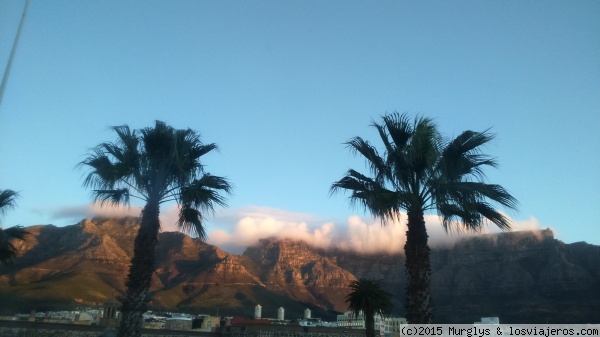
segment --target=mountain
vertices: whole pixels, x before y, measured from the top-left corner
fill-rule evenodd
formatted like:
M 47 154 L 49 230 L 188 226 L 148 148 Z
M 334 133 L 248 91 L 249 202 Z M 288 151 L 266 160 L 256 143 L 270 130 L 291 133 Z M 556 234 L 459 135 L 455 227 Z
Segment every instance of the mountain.
M 505 323 L 581 323 L 600 322 L 600 247 L 582 242 L 567 244 L 555 239 L 551 230 L 513 232 L 464 238 L 450 248 L 433 249 L 431 256 L 431 288 L 435 322 L 443 323 L 465 323 L 478 321 L 480 317 L 497 316 Z M 406 285 L 403 256 L 382 254 L 363 256 L 353 253 L 334 251 L 322 251 L 323 255 L 328 256 L 341 267 L 349 271 L 358 278 L 365 277 L 385 279 L 386 289 L 394 295 L 393 303 L 396 309 L 402 309 L 405 297 L 404 290 Z
M 157 248 L 157 269 L 153 276 L 151 307 L 157 309 L 216 313 L 217 308 L 222 315 L 238 315 L 253 316 L 255 304 L 262 304 L 264 316 L 276 317 L 278 307 L 283 306 L 288 314 L 300 317 L 306 307 L 311 308 L 314 313 L 331 317 L 335 311 L 343 310 L 344 286 L 354 279 L 353 275 L 314 253 L 305 243 L 274 242 L 266 249 L 249 249 L 245 255 L 232 255 L 218 248 L 177 232 L 159 233 L 159 244 Z M 51 225 L 28 227 L 32 237 L 26 242 L 14 242 L 20 252 L 12 265 L 0 266 L 0 303 L 11 305 L 0 305 L 0 312 L 27 312 L 31 309 L 42 311 L 79 305 L 100 305 L 110 298 L 122 295 L 126 289 L 124 283 L 132 253 L 132 245 L 139 223 L 137 218 L 111 219 L 96 218 L 83 220 L 73 226 L 57 227 Z M 306 259 L 305 263 L 288 263 L 300 252 L 301 246 Z M 339 276 L 332 272 L 336 267 Z M 341 290 L 330 294 L 331 289 Z
M 303 241 L 264 239 L 240 255 L 234 255 L 180 233 L 160 233 L 157 251 L 157 269 L 153 276 L 151 308 L 202 313 L 252 316 L 255 304 L 262 304 L 264 317 L 276 317 L 277 307 L 285 307 L 287 318 L 300 317 L 306 307 L 312 308 L 314 316 L 333 318 L 335 313 L 346 311 L 344 300 L 349 282 L 361 277 L 383 279 L 386 287 L 393 295 L 396 314 L 403 315 L 405 276 L 403 255 L 376 254 L 364 255 L 348 251 L 315 249 Z M 450 248 L 441 248 L 432 250 L 432 293 L 435 321 L 441 323 L 470 323 L 486 316 L 499 316 L 505 323 L 584 323 L 600 321 L 600 247 L 583 243 L 565 244 L 554 238 L 550 230 L 542 231 L 518 232 L 464 238 Z M 137 218 L 111 219 L 84 219 L 73 226 L 57 227 L 50 225 L 30 227 L 31 237 L 27 242 L 16 242 L 19 254 L 13 265 L 0 267 L 0 312 L 27 312 L 31 309 L 41 311 L 85 305 L 99 305 L 124 293 L 124 282 L 132 252 L 132 243 L 139 224 Z

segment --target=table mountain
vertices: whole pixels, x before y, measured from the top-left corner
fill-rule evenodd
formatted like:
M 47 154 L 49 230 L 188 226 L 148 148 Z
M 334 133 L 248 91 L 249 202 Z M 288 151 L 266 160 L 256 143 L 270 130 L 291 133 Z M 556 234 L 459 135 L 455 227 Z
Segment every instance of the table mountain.
M 345 311 L 346 286 L 354 279 L 361 277 L 383 279 L 388 290 L 393 294 L 396 314 L 403 315 L 405 276 L 403 255 L 377 254 L 364 255 L 349 251 L 316 249 L 303 241 L 264 239 L 241 255 L 234 255 L 181 233 L 160 232 L 157 250 L 157 269 L 153 276 L 151 307 L 166 310 L 231 315 L 253 316 L 254 305 L 261 304 L 264 317 L 276 317 L 277 307 L 284 306 L 287 318 L 301 317 L 305 307 L 311 308 L 314 315 L 332 318 L 335 312 Z M 583 243 L 565 244 L 554 238 L 550 230 L 496 234 L 461 239 L 451 248 L 434 248 L 432 252 L 432 295 L 435 308 L 435 321 L 441 323 L 467 323 L 476 321 L 483 316 L 500 316 L 501 322 L 512 323 L 584 323 L 600 321 L 600 247 Z M 15 242 L 20 252 L 12 265 L 0 266 L 0 311 L 6 312 L 68 308 L 78 305 L 100 305 L 108 299 L 122 295 L 132 251 L 132 243 L 139 224 L 138 218 L 111 219 L 95 218 L 83 220 L 73 226 L 59 227 L 49 225 L 29 227 L 31 238 L 26 242 Z
M 567 244 L 555 239 L 550 229 L 538 231 L 526 231 L 476 236 L 461 239 L 453 247 L 432 249 L 431 258 L 431 288 L 435 321 L 441 323 L 466 323 L 478 321 L 480 317 L 497 316 L 505 323 L 581 323 L 600 322 L 600 247 L 582 242 Z M 353 253 L 329 250 L 321 253 L 359 278 L 364 277 L 378 278 L 386 280 L 386 289 L 394 295 L 393 302 L 397 311 L 402 309 L 405 296 L 404 290 L 406 285 L 403 255 L 374 254 L 366 256 Z

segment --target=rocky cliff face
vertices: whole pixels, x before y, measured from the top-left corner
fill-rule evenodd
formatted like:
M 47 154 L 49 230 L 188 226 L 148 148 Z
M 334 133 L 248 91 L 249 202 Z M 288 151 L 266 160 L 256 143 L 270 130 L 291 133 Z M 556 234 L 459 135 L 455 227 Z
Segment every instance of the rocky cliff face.
M 449 320 L 455 320 L 473 311 L 481 312 L 483 316 L 502 316 L 511 322 L 522 323 L 569 322 L 586 323 L 600 320 L 600 283 L 598 263 L 600 256 L 597 246 L 576 244 L 567 245 L 555 239 L 549 229 L 544 231 L 506 233 L 462 240 L 452 249 L 437 251 L 432 261 L 434 271 L 432 285 L 438 303 L 441 316 Z
M 319 304 L 326 309 L 341 311 L 345 309 L 345 298 L 347 286 L 351 281 L 356 279 L 354 275 L 340 267 L 329 259 L 320 255 L 305 243 L 301 241 L 266 239 L 260 241 L 257 246 L 248 248 L 244 254 L 248 258 L 259 267 L 261 279 L 268 288 L 282 295 L 290 297 L 298 301 Z
M 518 323 L 574 322 L 583 323 L 600 321 L 600 247 L 583 243 L 566 244 L 554 239 L 551 230 L 495 234 L 462 239 L 451 248 L 433 249 L 431 256 L 432 267 L 431 284 L 432 299 L 435 307 L 434 318 L 439 322 L 475 322 L 481 317 L 498 316 L 505 322 Z M 402 309 L 405 296 L 405 282 L 404 255 L 376 255 L 364 256 L 337 251 L 322 252 L 357 277 L 379 278 L 384 280 L 387 288 L 394 296 L 395 309 Z
M 403 255 L 374 254 L 362 255 L 347 251 L 315 249 L 301 241 L 263 239 L 254 247 L 249 247 L 243 255 L 234 255 L 180 233 L 168 232 L 160 234 L 157 252 L 157 266 L 152 285 L 152 306 L 163 309 L 213 313 L 219 308 L 220 314 L 252 316 L 255 304 L 262 304 L 264 317 L 275 317 L 277 308 L 286 307 L 286 317 L 300 317 L 305 307 L 310 307 L 316 316 L 346 310 L 344 299 L 347 293 L 347 285 L 356 278 L 384 279 L 386 287 L 393 295 L 396 314 L 403 315 L 405 276 Z M 584 323 L 600 321 L 600 247 L 583 243 L 566 244 L 554 239 L 550 231 L 508 233 L 463 239 L 450 248 L 432 250 L 432 296 L 435 309 L 435 321 L 442 323 L 467 323 L 476 321 L 483 316 L 499 316 L 502 322 L 553 323 Z M 0 266 L 0 311 L 15 311 L 44 310 L 78 304 L 97 305 L 124 292 L 124 283 L 132 253 L 132 244 L 139 224 L 136 218 L 84 220 L 75 225 L 60 228 L 49 225 L 30 227 L 31 239 L 26 242 L 16 242 L 20 254 L 12 266 Z

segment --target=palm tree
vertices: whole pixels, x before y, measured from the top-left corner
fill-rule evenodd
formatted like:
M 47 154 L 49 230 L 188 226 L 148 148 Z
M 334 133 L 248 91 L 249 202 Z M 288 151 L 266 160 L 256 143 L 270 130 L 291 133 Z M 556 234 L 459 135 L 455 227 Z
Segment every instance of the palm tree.
M 0 263 L 5 264 L 11 263 L 13 258 L 17 255 L 17 249 L 12 243 L 13 239 L 25 241 L 29 234 L 22 226 L 14 226 L 6 229 L 0 228 Z M 8 209 L 12 209 L 16 207 L 16 199 L 18 196 L 17 192 L 10 190 L 0 190 L 0 215 L 4 215 Z
M 362 279 L 352 281 L 349 286 L 352 291 L 347 296 L 345 302 L 348 303 L 348 309 L 353 313 L 354 317 L 358 317 L 362 311 L 365 319 L 366 333 L 366 337 L 375 337 L 374 322 L 374 315 L 378 315 L 382 317 L 387 317 L 391 312 L 393 307 L 391 301 L 391 294 L 382 289 L 382 285 L 380 280 Z
M 176 201 L 180 209 L 177 225 L 180 230 L 198 237 L 203 240 L 207 237 L 204 227 L 205 213 L 214 211 L 214 205 L 226 206 L 224 197 L 220 193 L 231 193 L 231 187 L 227 179 L 208 174 L 199 159 L 204 155 L 218 148 L 215 144 L 203 144 L 198 133 L 190 129 L 177 129 L 157 120 L 155 126 L 132 131 L 127 125 L 112 127 L 117 135 L 117 142 L 99 144 L 80 165 L 90 170 L 84 181 L 84 186 L 93 188 L 92 199 L 101 204 L 129 204 L 130 198 L 135 198 L 143 201 L 145 205 L 141 213 L 141 222 L 134 244 L 134 253 L 126 283 L 127 290 L 122 302 L 122 317 L 119 327 L 119 337 L 140 337 L 143 323 L 143 313 L 146 312 L 152 275 L 155 269 L 155 249 L 160 228 L 159 209 L 162 203 Z
M 384 225 L 392 221 L 399 221 L 401 209 L 407 212 L 407 239 L 404 247 L 406 259 L 407 280 L 405 309 L 408 322 L 415 324 L 426 324 L 432 321 L 432 307 L 430 301 L 430 266 L 428 240 L 424 218 L 425 212 L 436 211 L 441 218 L 446 231 L 479 230 L 490 221 L 504 231 L 510 229 L 509 219 L 494 208 L 492 204 L 498 204 L 510 209 L 516 209 L 517 201 L 502 186 L 485 183 L 483 169 L 487 166 L 496 167 L 497 161 L 481 152 L 480 148 L 495 137 L 486 131 L 482 132 L 465 131 L 450 141 L 443 140 L 432 120 L 418 116 L 412 121 L 405 115 L 394 114 L 384 116 L 381 124 L 373 122 L 372 126 L 377 130 L 384 146 L 382 156 L 371 143 L 359 137 L 353 138 L 346 143 L 353 153 L 365 157 L 371 176 L 350 169 L 342 179 L 332 184 L 331 191 L 347 190 L 351 192 L 350 204 L 360 206 L 381 220 Z

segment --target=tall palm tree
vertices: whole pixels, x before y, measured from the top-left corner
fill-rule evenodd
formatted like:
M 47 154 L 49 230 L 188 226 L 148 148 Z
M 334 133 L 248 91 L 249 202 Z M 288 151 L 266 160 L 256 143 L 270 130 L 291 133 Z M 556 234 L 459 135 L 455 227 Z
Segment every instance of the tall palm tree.
M 155 126 L 132 131 L 127 125 L 112 128 L 117 135 L 117 142 L 99 144 L 80 165 L 88 169 L 83 185 L 94 189 L 92 195 L 94 201 L 103 204 L 129 204 L 130 198 L 135 198 L 146 202 L 141 214 L 141 222 L 134 244 L 134 253 L 126 283 L 127 290 L 122 302 L 122 317 L 119 327 L 119 337 L 140 337 L 143 324 L 143 314 L 146 310 L 149 297 L 148 292 L 155 267 L 155 254 L 160 226 L 159 217 L 159 208 L 162 203 L 173 201 L 177 202 L 180 208 L 179 217 L 177 224 L 179 229 L 203 240 L 207 237 L 204 227 L 205 213 L 214 211 L 215 204 L 225 206 L 225 200 L 221 193 L 231 193 L 231 187 L 227 179 L 206 173 L 200 159 L 204 155 L 218 148 L 215 144 L 203 144 L 198 133 L 190 129 L 177 129 L 157 120 Z
M 504 231 L 510 229 L 509 220 L 492 205 L 497 204 L 515 210 L 518 201 L 501 186 L 485 183 L 483 170 L 486 166 L 497 167 L 494 159 L 482 153 L 480 148 L 495 137 L 486 131 L 482 132 L 465 131 L 453 139 L 445 142 L 431 119 L 418 117 L 411 121 L 407 115 L 394 113 L 383 117 L 383 123 L 373 123 L 384 145 L 382 154 L 369 142 L 359 137 L 352 138 L 347 144 L 351 151 L 365 158 L 372 175 L 365 175 L 351 168 L 342 179 L 332 184 L 331 191 L 347 190 L 351 192 L 350 204 L 360 206 L 382 220 L 383 224 L 399 220 L 401 210 L 407 211 L 407 239 L 404 247 L 406 259 L 407 280 L 405 309 L 408 322 L 415 324 L 431 323 L 432 317 L 432 306 L 430 302 L 430 252 L 424 218 L 425 212 L 436 211 L 441 218 L 446 231 L 479 230 L 490 221 Z
M 353 313 L 354 317 L 358 317 L 362 312 L 365 319 L 366 337 L 375 337 L 374 322 L 374 317 L 376 314 L 382 317 L 387 317 L 391 313 L 393 306 L 391 302 L 391 294 L 382 289 L 382 285 L 380 280 L 362 279 L 352 281 L 349 287 L 351 291 L 347 296 L 345 301 L 348 305 L 348 309 Z
M 12 239 L 25 240 L 29 234 L 22 226 L 14 226 L 6 229 L 0 228 L 0 263 L 5 264 L 11 263 L 13 258 L 17 255 L 17 249 L 12 243 Z M 5 214 L 7 210 L 12 209 L 16 207 L 16 199 L 19 193 L 11 190 L 0 190 L 0 216 Z

